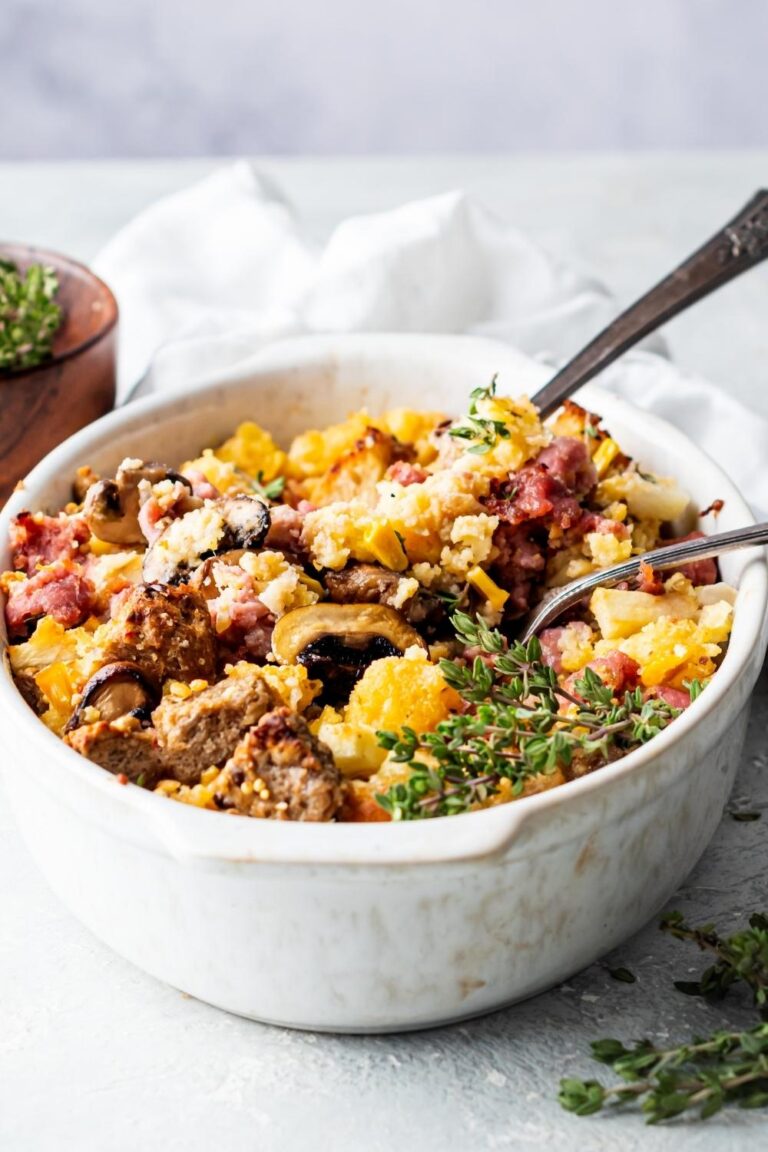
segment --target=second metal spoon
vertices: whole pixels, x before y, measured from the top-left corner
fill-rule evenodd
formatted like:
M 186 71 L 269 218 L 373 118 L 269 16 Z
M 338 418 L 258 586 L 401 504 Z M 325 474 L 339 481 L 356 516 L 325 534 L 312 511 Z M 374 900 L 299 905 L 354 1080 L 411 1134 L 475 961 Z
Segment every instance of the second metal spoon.
M 590 574 L 548 594 L 523 620 L 520 638 L 525 641 L 556 621 L 566 610 L 575 606 L 597 587 L 611 587 L 639 575 L 642 564 L 661 570 L 679 567 L 691 561 L 713 558 L 725 553 L 749 547 L 768 544 L 768 522 L 746 527 L 698 539 L 682 541 L 633 557 L 622 563 Z

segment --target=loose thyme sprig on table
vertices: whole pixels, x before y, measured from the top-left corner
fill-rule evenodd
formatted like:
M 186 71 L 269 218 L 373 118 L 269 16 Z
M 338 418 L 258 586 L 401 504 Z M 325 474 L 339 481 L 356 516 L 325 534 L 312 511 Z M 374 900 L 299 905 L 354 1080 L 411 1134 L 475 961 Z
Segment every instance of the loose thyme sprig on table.
M 699 981 L 675 981 L 675 987 L 683 993 L 713 999 L 723 999 L 733 984 L 743 981 L 751 988 L 755 1005 L 764 1019 L 768 1019 L 768 916 L 757 912 L 750 917 L 749 928 L 725 938 L 720 936 L 714 925 L 708 924 L 695 928 L 686 924 L 682 913 L 675 911 L 664 916 L 659 927 L 678 939 L 693 942 L 702 950 L 713 952 L 717 962 L 705 970 Z
M 23 275 L 12 262 L 0 260 L 0 373 L 36 366 L 50 356 L 54 336 L 61 323 L 62 313 L 55 299 L 60 283 L 53 269 L 38 264 L 30 266 Z
M 716 1113 L 728 1102 L 747 1108 L 768 1106 L 768 1023 L 762 1023 L 753 1029 L 742 1032 L 717 1031 L 707 1040 L 694 1039 L 691 1043 L 668 1049 L 658 1049 L 648 1041 L 641 1041 L 629 1050 L 616 1040 L 603 1040 L 592 1043 L 592 1054 L 597 1061 L 609 1065 L 620 1078 L 620 1083 L 606 1087 L 594 1080 L 562 1079 L 558 1100 L 564 1108 L 580 1116 L 593 1115 L 610 1102 L 623 1103 L 643 1098 L 641 1106 L 649 1124 L 667 1120 L 693 1108 L 704 1119 Z
M 641 689 L 624 693 L 620 701 L 593 670 L 586 668 L 573 693 L 559 685 L 555 671 L 541 661 L 541 647 L 535 636 L 526 644 L 508 644 L 502 633 L 457 611 L 451 618 L 458 637 L 467 645 L 483 650 L 469 666 L 444 659 L 439 664 L 447 683 L 457 691 L 467 708 L 438 724 L 434 732 L 419 734 L 407 726 L 399 732 L 377 732 L 380 745 L 390 752 L 394 761 L 410 765 L 411 776 L 375 799 L 396 820 L 409 820 L 461 813 L 498 792 L 502 780 L 510 780 L 512 795 L 518 797 L 531 777 L 569 767 L 577 755 L 595 767 L 651 739 L 680 712 L 659 699 L 643 700 Z M 563 702 L 570 706 L 565 714 L 559 710 Z
M 497 378 L 495 374 L 489 386 L 476 388 L 470 394 L 469 410 L 466 419 L 450 428 L 449 433 L 454 438 L 472 441 L 471 446 L 467 448 L 467 452 L 478 455 L 485 455 L 493 448 L 499 439 L 508 439 L 511 433 L 503 421 L 484 417 L 478 413 L 477 401 L 482 400 L 491 400 L 496 396 Z
M 606 1087 L 596 1080 L 561 1079 L 559 1101 L 564 1108 L 580 1116 L 592 1115 L 608 1104 L 639 1101 L 649 1124 L 670 1119 L 686 1111 L 695 1110 L 705 1119 L 731 1103 L 744 1108 L 768 1106 L 768 1020 L 747 1031 L 717 1031 L 707 1038 L 695 1038 L 689 1043 L 661 1050 L 645 1039 L 629 1049 L 616 1039 L 602 1039 L 591 1044 L 593 1059 L 610 1066 L 621 1082 Z M 750 917 L 749 928 L 723 939 L 711 925 L 690 929 L 680 912 L 671 912 L 661 922 L 660 927 L 679 939 L 691 941 L 717 955 L 717 962 L 696 982 L 675 982 L 676 988 L 689 994 L 724 997 L 733 984 L 740 982 L 749 985 L 761 1014 L 765 1015 L 768 998 L 768 915 L 759 912 Z

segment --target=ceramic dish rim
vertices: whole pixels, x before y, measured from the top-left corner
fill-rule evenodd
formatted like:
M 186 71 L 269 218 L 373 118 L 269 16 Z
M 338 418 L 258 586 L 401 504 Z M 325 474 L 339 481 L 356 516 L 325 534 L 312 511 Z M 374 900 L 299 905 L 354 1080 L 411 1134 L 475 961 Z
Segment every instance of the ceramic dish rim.
M 647 744 L 595 772 L 552 789 L 488 809 L 430 821 L 368 824 L 238 821 L 236 831 L 219 813 L 172 802 L 136 786 L 119 784 L 115 777 L 69 748 L 35 716 L 13 683 L 6 652 L 0 682 L 0 703 L 5 724 L 13 718 L 49 761 L 57 761 L 89 788 L 118 801 L 163 828 L 163 840 L 172 852 L 215 860 L 264 863 L 371 864 L 430 862 L 445 858 L 465 859 L 494 856 L 506 846 L 524 823 L 535 815 L 555 812 L 597 792 L 608 790 L 627 775 L 638 773 L 688 737 L 716 707 L 721 707 L 724 731 L 731 717 L 722 700 L 734 689 L 746 669 L 751 651 L 760 642 L 768 595 L 768 571 L 764 552 L 757 548 L 742 572 L 740 591 L 746 583 L 751 592 L 741 605 L 740 652 L 730 646 L 710 686 L 681 717 Z M 104 416 L 65 441 L 39 463 L 0 512 L 0 541 L 6 541 L 10 519 L 26 504 L 27 492 L 49 485 L 58 470 L 100 446 L 110 432 L 138 418 L 172 414 L 175 396 L 162 393 L 137 400 Z M 641 421 L 650 435 L 656 430 L 665 443 L 700 458 L 744 516 L 745 523 L 754 523 L 754 517 L 732 481 L 701 449 L 668 423 L 590 384 L 589 395 L 609 397 L 611 406 Z M 194 400 L 242 384 L 243 369 L 194 385 L 184 397 Z M 472 344 L 489 346 L 490 341 L 468 337 L 412 337 L 410 342 L 462 341 L 471 357 Z M 325 338 L 300 337 L 305 351 L 313 342 L 321 350 L 345 341 L 345 337 Z M 373 346 L 395 341 L 404 346 L 409 338 L 394 334 L 377 334 Z M 439 846 L 460 834 L 458 840 L 466 841 L 453 852 Z M 365 345 L 365 337 L 355 336 L 345 342 L 350 351 Z M 264 360 L 264 373 L 284 367 Z

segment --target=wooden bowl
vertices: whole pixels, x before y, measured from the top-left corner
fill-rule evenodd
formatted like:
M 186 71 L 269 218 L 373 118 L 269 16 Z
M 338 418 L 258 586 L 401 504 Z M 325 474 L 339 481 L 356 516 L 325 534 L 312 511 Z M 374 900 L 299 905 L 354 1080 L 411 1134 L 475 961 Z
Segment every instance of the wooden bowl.
M 23 269 L 36 262 L 55 268 L 60 284 L 57 300 L 63 312 L 62 324 L 54 338 L 52 358 L 35 367 L 0 374 L 0 506 L 36 463 L 66 438 L 113 408 L 115 397 L 118 305 L 109 288 L 85 266 L 65 256 L 28 246 L 0 243 L 0 258 L 10 260 Z

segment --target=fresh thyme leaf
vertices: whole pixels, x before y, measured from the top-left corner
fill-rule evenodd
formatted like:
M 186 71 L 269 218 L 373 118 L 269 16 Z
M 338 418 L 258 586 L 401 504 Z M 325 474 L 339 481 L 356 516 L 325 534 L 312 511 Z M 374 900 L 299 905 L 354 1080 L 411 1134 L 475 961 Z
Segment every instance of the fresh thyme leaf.
M 460 603 L 464 596 L 464 593 L 453 593 L 447 591 L 435 590 L 434 595 L 439 599 L 445 603 L 447 607 L 454 608 Z
M 255 493 L 264 498 L 271 501 L 275 501 L 279 499 L 284 490 L 285 484 L 285 478 L 280 476 L 267 483 L 264 482 L 263 472 L 259 472 L 256 479 L 251 481 Z
M 580 1116 L 593 1115 L 611 1101 L 622 1103 L 638 1100 L 649 1125 L 671 1119 L 688 1110 L 697 1110 L 702 1120 L 712 1116 L 725 1104 L 735 1103 L 742 1107 L 759 1107 L 768 1105 L 768 1022 L 743 1032 L 717 1031 L 709 1038 L 666 1050 L 657 1048 L 645 1039 L 628 1050 L 617 1040 L 601 1040 L 592 1045 L 594 1058 L 610 1066 L 618 1078 L 617 1084 L 606 1087 L 594 1080 L 561 1079 L 558 1099 L 563 1108 Z
M 519 796 L 530 778 L 566 770 L 578 759 L 592 768 L 649 740 L 679 713 L 660 699 L 644 701 L 640 689 L 626 693 L 618 700 L 593 670 L 586 668 L 574 695 L 559 685 L 555 671 L 542 662 L 539 639 L 509 644 L 500 631 L 491 628 L 481 619 L 456 610 L 451 617 L 456 635 L 473 655 L 472 661 L 441 660 L 440 667 L 446 682 L 460 694 L 466 708 L 438 724 L 433 732 L 417 733 L 410 728 L 377 734 L 380 745 L 388 751 L 394 761 L 410 766 L 410 776 L 375 798 L 394 820 L 411 820 L 462 813 L 507 788 L 511 797 Z M 566 714 L 559 709 L 564 701 L 577 706 Z
M 39 264 L 31 265 L 24 274 L 11 262 L 0 259 L 0 373 L 36 366 L 50 356 L 54 336 L 61 324 L 62 312 L 55 300 L 59 285 L 54 269 Z
M 689 681 L 684 679 L 683 683 L 683 687 L 689 691 L 691 703 L 701 695 L 706 685 L 696 678 Z
M 674 987 L 680 992 L 685 995 L 692 996 L 703 996 L 701 981 L 673 981 Z
M 470 402 L 467 416 L 463 422 L 455 425 L 449 429 L 449 435 L 455 438 L 473 442 L 466 452 L 477 455 L 484 455 L 491 451 L 499 439 L 508 439 L 511 434 L 504 421 L 483 417 L 478 411 L 478 401 L 491 400 L 496 396 L 497 375 L 494 375 L 488 387 L 479 387 L 470 392 Z
M 638 1102 L 650 1125 L 671 1119 L 686 1111 L 697 1111 L 701 1119 L 708 1118 L 730 1103 L 743 1108 L 768 1107 L 768 1021 L 764 1020 L 747 1031 L 715 1031 L 710 1037 L 700 1038 L 666 1049 L 658 1049 L 647 1039 L 627 1048 L 617 1039 L 602 1039 L 591 1044 L 593 1059 L 610 1067 L 617 1077 L 617 1083 L 606 1086 L 595 1080 L 561 1079 L 558 1099 L 563 1108 L 579 1116 L 592 1115 L 611 1103 Z M 674 986 L 686 995 L 725 996 L 732 985 L 739 982 L 749 985 L 760 1013 L 765 1013 L 768 999 L 768 914 L 753 913 L 748 928 L 723 938 L 711 924 L 691 929 L 680 912 L 671 912 L 662 919 L 660 927 L 679 939 L 691 941 L 716 955 L 716 963 L 702 974 L 700 981 L 678 981 Z
M 728 937 L 721 937 L 712 925 L 708 924 L 694 928 L 687 925 L 681 912 L 671 912 L 662 919 L 660 929 L 679 939 L 695 943 L 700 949 L 714 954 L 716 962 L 703 973 L 698 984 L 698 993 L 694 993 L 687 987 L 688 994 L 695 994 L 714 999 L 723 999 L 732 985 L 738 982 L 746 983 L 752 991 L 755 1005 L 763 1015 L 768 1015 L 768 914 L 756 913 L 750 918 L 749 927 Z
M 636 982 L 636 976 L 630 970 L 625 967 L 618 967 L 613 969 L 609 969 L 609 975 L 615 980 L 623 983 L 632 984 Z

